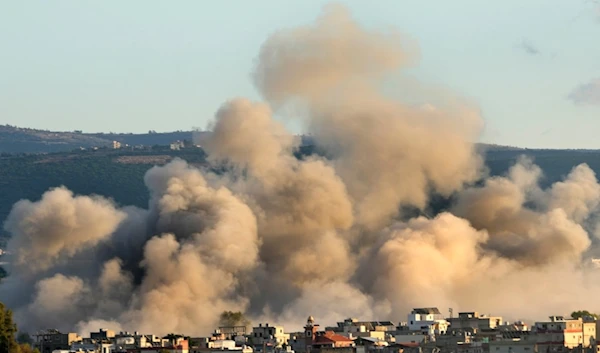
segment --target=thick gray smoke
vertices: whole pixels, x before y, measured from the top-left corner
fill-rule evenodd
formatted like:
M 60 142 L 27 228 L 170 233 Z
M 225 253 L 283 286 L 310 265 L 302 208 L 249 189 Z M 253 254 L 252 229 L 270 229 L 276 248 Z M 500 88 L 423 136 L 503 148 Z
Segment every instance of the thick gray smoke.
M 323 324 L 351 316 L 399 320 L 414 306 L 434 306 L 491 312 L 514 319 L 533 318 L 572 309 L 589 308 L 589 297 L 600 293 L 598 274 L 585 265 L 584 258 L 595 242 L 590 232 L 595 231 L 600 199 L 600 186 L 593 171 L 586 165 L 576 166 L 564 180 L 544 190 L 538 184 L 543 172 L 531 161 L 522 159 L 504 176 L 484 179 L 483 163 L 472 142 L 477 140 L 483 123 L 477 108 L 446 96 L 444 104 L 419 106 L 392 99 L 381 92 L 392 77 L 419 57 L 415 46 L 396 33 L 371 32 L 358 25 L 343 7 L 328 7 L 314 25 L 275 33 L 263 45 L 253 79 L 266 102 L 236 98 L 222 104 L 210 126 L 212 133 L 202 139 L 211 165 L 227 171 L 219 175 L 194 168 L 179 160 L 149 170 L 144 178 L 152 199 L 147 210 L 118 206 L 100 197 L 75 196 L 63 188 L 48 191 L 38 202 L 22 201 L 15 205 L 4 226 L 13 235 L 9 246 L 14 256 L 10 277 L 0 285 L 0 299 L 13 309 L 20 326 L 29 330 L 48 328 L 90 330 L 106 327 L 164 334 L 171 332 L 199 335 L 214 329 L 222 310 L 242 310 L 255 320 L 263 319 L 297 328 L 308 314 L 316 315 Z M 300 120 L 327 157 L 311 156 L 299 160 L 293 156 L 300 141 L 272 117 L 275 112 Z M 431 194 L 453 195 L 457 202 L 445 213 L 406 220 L 403 207 L 426 208 Z M 532 307 L 522 298 L 544 297 Z

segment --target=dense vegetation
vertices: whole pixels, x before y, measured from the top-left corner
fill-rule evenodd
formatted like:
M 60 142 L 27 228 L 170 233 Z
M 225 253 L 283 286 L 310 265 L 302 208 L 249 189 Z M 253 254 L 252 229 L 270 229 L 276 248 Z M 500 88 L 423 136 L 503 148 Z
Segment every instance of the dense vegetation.
M 245 326 L 250 326 L 250 321 L 246 318 L 242 312 L 224 311 L 220 316 L 219 324 L 221 328 L 222 327 Z
M 595 321 L 598 317 L 598 315 L 593 313 L 591 313 L 587 310 L 581 310 L 577 311 L 573 311 L 575 312 L 571 313 L 571 317 L 574 319 L 585 318 L 593 318 Z
M 17 332 L 17 327 L 13 320 L 11 310 L 7 309 L 0 301 L 0 353 L 39 353 L 39 350 L 31 348 L 31 340 L 28 334 L 23 333 L 19 335 L 19 339 L 16 338 Z
M 160 145 L 167 145 L 178 140 L 182 141 L 185 140 L 202 139 L 203 132 L 181 131 L 158 133 L 154 131 L 140 134 L 126 133 L 85 133 L 81 131 L 61 132 L 17 127 L 8 125 L 0 125 L 0 153 L 49 153 L 70 151 L 74 149 L 112 146 L 112 141 L 117 141 L 132 146 L 143 145 L 147 146 Z
M 196 165 L 201 165 L 205 163 L 205 155 L 203 150 L 194 148 L 176 151 L 158 147 L 147 151 L 102 150 L 41 155 L 7 156 L 0 158 L 0 217 L 3 221 L 10 211 L 14 203 L 22 199 L 38 200 L 44 192 L 53 187 L 65 186 L 77 194 L 96 194 L 112 198 L 119 204 L 146 207 L 148 203 L 148 192 L 143 182 L 144 173 L 155 164 L 160 164 L 171 158 L 178 157 Z

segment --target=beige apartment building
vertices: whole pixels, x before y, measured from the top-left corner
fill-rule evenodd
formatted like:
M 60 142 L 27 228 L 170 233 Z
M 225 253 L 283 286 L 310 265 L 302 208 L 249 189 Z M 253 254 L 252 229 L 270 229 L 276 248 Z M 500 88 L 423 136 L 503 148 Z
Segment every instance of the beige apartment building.
M 581 319 L 566 319 L 561 316 L 551 316 L 549 321 L 540 322 L 536 322 L 532 329 L 535 332 L 536 342 L 538 346 L 538 352 L 544 353 L 561 352 L 580 346 L 587 347 L 595 345 L 596 337 L 596 321 L 585 321 Z

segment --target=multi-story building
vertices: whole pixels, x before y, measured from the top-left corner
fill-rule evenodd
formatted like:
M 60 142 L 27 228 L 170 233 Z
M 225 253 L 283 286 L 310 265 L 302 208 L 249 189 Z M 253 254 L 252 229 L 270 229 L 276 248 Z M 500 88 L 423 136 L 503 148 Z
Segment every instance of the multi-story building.
M 449 318 L 448 320 L 450 327 L 453 331 L 460 330 L 466 330 L 474 332 L 485 329 L 494 329 L 502 325 L 503 321 L 502 317 L 496 316 L 491 316 L 480 314 L 477 312 L 460 312 L 456 318 Z
M 429 326 L 437 322 L 446 321 L 442 314 L 440 312 L 438 308 L 414 308 L 408 316 L 408 324 L 409 330 L 414 331 L 420 330 L 425 326 Z
M 56 350 L 69 350 L 74 342 L 82 342 L 82 337 L 75 333 L 62 333 L 56 330 L 49 330 L 46 332 L 36 335 L 36 341 L 34 345 L 41 353 L 51 353 Z
M 288 342 L 290 335 L 285 333 L 283 326 L 272 325 L 270 326 L 267 322 L 265 325 L 259 324 L 259 327 L 253 327 L 251 337 L 252 344 L 256 347 L 260 348 L 260 346 L 269 345 L 279 348 Z
M 444 318 L 438 308 L 417 308 L 412 310 L 408 317 L 408 327 L 409 331 L 416 332 L 428 337 L 428 339 L 434 340 L 436 336 L 445 334 L 447 332 L 449 323 Z
M 596 322 L 585 322 L 581 319 L 566 319 L 561 316 L 551 316 L 549 321 L 540 322 L 536 322 L 532 329 L 538 348 L 538 352 L 564 352 L 579 346 L 588 347 L 595 343 Z

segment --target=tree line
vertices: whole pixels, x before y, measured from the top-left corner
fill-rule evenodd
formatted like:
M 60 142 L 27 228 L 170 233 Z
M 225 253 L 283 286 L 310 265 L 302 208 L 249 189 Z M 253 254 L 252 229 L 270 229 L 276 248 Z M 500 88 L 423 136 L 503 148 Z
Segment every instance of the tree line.
M 29 335 L 25 333 L 23 333 L 17 336 L 18 331 L 17 326 L 14 322 L 12 312 L 10 309 L 6 308 L 4 304 L 0 302 L 0 353 L 39 353 L 39 350 L 35 349 L 31 346 L 31 339 Z

